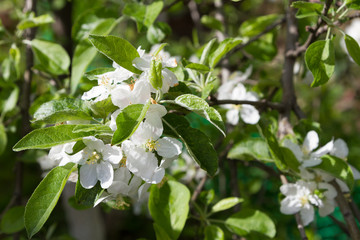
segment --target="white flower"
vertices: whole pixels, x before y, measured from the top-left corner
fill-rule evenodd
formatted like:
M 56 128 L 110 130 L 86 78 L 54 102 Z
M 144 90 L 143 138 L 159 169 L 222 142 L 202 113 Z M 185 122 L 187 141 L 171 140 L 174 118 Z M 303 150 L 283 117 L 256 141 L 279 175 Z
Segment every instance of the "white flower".
M 316 184 L 311 182 L 309 183 L 300 180 L 294 184 L 290 183 L 291 184 L 285 184 L 280 187 L 282 194 L 286 196 L 281 202 L 280 211 L 284 214 L 290 215 L 299 212 L 303 223 L 305 226 L 312 222 L 314 217 L 314 210 L 313 205 L 319 205 L 319 197 L 312 192 L 315 190 Z
M 73 148 L 75 144 L 75 142 L 71 142 L 73 143 L 68 143 L 60 145 L 55 146 L 51 148 L 48 155 L 49 159 L 53 162 L 54 167 L 57 166 L 63 166 L 70 162 L 78 163 L 79 162 L 81 158 L 81 154 L 77 153 L 73 155 L 68 155 L 73 152 Z
M 162 132 L 162 128 L 161 130 L 155 127 L 149 122 L 145 121 L 140 124 L 138 128 L 129 140 L 123 142 L 122 146 L 127 158 L 126 165 L 130 171 L 144 180 L 149 183 L 159 183 L 162 179 L 165 173 L 164 168 L 169 165 L 168 161 L 170 161 L 181 153 L 182 145 L 179 141 L 173 138 L 167 137 L 160 138 Z M 155 151 L 160 156 L 164 158 L 160 163 L 155 155 Z
M 115 170 L 114 175 L 113 183 L 112 184 L 107 190 L 111 195 L 116 196 L 120 194 L 124 196 L 128 196 L 132 198 L 133 199 L 137 200 L 138 196 L 138 190 L 142 182 L 141 178 L 140 178 L 136 176 L 132 176 L 130 172 L 125 166 L 121 166 L 121 167 Z
M 302 146 L 300 146 L 292 142 L 288 139 L 287 138 L 284 142 L 284 146 L 290 149 L 294 154 L 303 167 L 312 167 L 318 165 L 322 162 L 321 157 L 322 156 L 330 152 L 333 148 L 333 141 L 328 142 L 326 145 L 313 152 L 318 146 L 319 145 L 319 141 L 318 134 L 314 131 L 309 131 L 306 136 Z
M 228 122 L 233 125 L 237 125 L 239 121 L 239 115 L 245 123 L 250 124 L 255 124 L 259 121 L 260 117 L 258 110 L 254 106 L 246 104 L 240 105 L 227 104 L 222 106 L 230 110 L 226 113 L 226 117 Z M 221 100 L 228 99 L 235 100 L 239 100 L 258 101 L 258 96 L 253 92 L 247 92 L 245 86 L 238 81 L 229 81 L 221 86 L 218 91 L 218 99 Z
M 84 188 L 89 189 L 95 186 L 98 180 L 99 180 L 102 188 L 106 189 L 112 184 L 113 180 L 114 172 L 112 164 L 118 164 L 122 158 L 122 152 L 120 148 L 115 146 L 106 145 L 100 140 L 92 136 L 83 138 L 83 142 L 85 143 L 86 147 L 80 152 L 82 157 L 79 163 L 82 165 L 80 169 L 80 183 Z
M 337 196 L 337 192 L 335 188 L 331 185 L 328 183 L 324 182 L 320 182 L 319 184 L 318 182 L 317 188 L 320 192 L 319 195 L 321 200 L 319 201 L 318 205 L 319 211 L 319 215 L 322 217 L 326 216 L 330 214 L 334 211 L 336 205 L 335 198 Z
M 154 56 L 150 54 L 145 54 L 141 55 L 133 60 L 133 65 L 137 68 L 143 71 L 144 71 L 142 75 L 144 77 L 148 78 L 148 73 L 150 69 L 150 65 L 152 60 L 161 61 L 162 65 L 162 70 L 161 72 L 163 80 L 161 89 L 163 93 L 164 93 L 168 92 L 169 88 L 174 86 L 179 83 L 175 75 L 175 74 L 168 69 L 166 68 L 168 67 L 172 68 L 177 66 L 177 62 L 175 58 L 170 57 L 170 55 L 162 50 L 156 55 L 158 56 Z M 152 92 L 156 92 L 156 91 L 151 85 Z
M 135 83 L 130 85 L 128 84 L 123 84 L 117 85 L 115 89 L 111 92 L 111 98 L 114 105 L 119 107 L 121 110 L 131 104 L 145 104 L 150 98 L 150 86 L 148 82 L 141 78 L 140 79 L 135 82 Z

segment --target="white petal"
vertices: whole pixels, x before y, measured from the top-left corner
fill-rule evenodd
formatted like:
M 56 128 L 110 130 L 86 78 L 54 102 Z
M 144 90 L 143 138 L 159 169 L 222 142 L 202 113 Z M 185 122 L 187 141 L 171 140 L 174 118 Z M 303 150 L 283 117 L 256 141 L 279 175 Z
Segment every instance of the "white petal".
M 85 164 L 80 167 L 80 182 L 81 184 L 85 189 L 89 189 L 95 186 L 98 180 L 97 177 L 96 169 L 96 165 L 89 164 Z
M 106 145 L 105 145 L 101 152 L 104 160 L 109 162 L 112 164 L 118 164 L 121 160 L 123 157 L 122 151 L 120 147 L 115 146 L 111 146 L 108 144 Z
M 355 180 L 359 180 L 360 178 L 360 174 L 359 170 L 358 170 L 353 166 L 349 164 L 349 166 L 351 169 L 353 173 L 354 179 Z
M 151 96 L 150 87 L 149 83 L 147 81 L 139 80 L 137 81 L 136 81 L 134 85 L 134 89 L 132 90 L 130 100 L 132 104 L 145 104 L 149 100 Z
M 240 110 L 240 115 L 244 122 L 250 124 L 254 124 L 258 123 L 259 119 L 260 119 L 260 115 L 258 111 L 254 106 L 248 105 L 242 105 L 242 106 Z
M 171 158 L 180 154 L 182 150 L 182 143 L 176 139 L 174 138 L 169 137 L 165 137 L 158 140 L 156 146 L 157 144 L 157 148 L 156 150 L 159 155 L 166 158 Z
M 309 153 L 313 150 L 317 148 L 319 143 L 319 139 L 318 134 L 314 131 L 309 131 L 307 134 L 303 143 L 303 149 L 307 152 Z
M 300 147 L 299 146 L 288 139 L 285 139 L 283 143 L 284 146 L 290 149 L 298 160 L 300 162 L 304 161 L 303 160 L 303 152 L 302 152 Z
M 289 184 L 285 184 L 280 187 L 280 190 L 283 195 L 288 196 L 296 195 L 298 190 L 298 189 L 295 184 L 291 184 L 291 183 Z
M 154 127 L 147 121 L 143 122 L 141 122 L 138 128 L 131 137 L 130 139 L 137 145 L 140 146 L 145 144 L 149 141 L 155 141 L 161 136 L 156 134 L 159 132 L 155 131 L 154 132 Z
M 102 140 L 98 139 L 93 136 L 88 136 L 90 137 L 84 137 L 83 140 L 84 143 L 90 151 L 96 150 L 96 151 L 100 153 L 104 147 L 104 144 Z
M 150 61 L 148 61 L 148 59 L 137 57 L 132 61 L 132 63 L 133 65 L 140 70 L 145 71 L 149 69 L 150 67 Z
M 163 80 L 163 84 L 162 89 L 163 93 L 167 93 L 169 89 L 169 87 L 172 87 L 178 84 L 178 80 L 176 76 L 173 72 L 166 68 L 162 70 Z
M 333 150 L 334 144 L 333 140 L 329 142 L 324 146 L 320 148 L 316 151 L 311 154 L 313 156 L 320 157 L 331 152 Z
M 165 169 L 160 167 L 159 167 L 157 168 L 156 168 L 151 179 L 152 180 L 148 182 L 154 184 L 160 183 L 165 175 Z
M 102 188 L 105 189 L 111 186 L 111 185 L 113 181 L 114 173 L 112 165 L 108 162 L 101 161 L 100 163 L 96 165 L 96 169 L 97 177 L 99 180 Z
M 111 93 L 111 98 L 114 105 L 117 106 L 122 109 L 128 106 L 131 102 L 131 90 L 129 85 L 125 84 L 120 84 L 122 85 L 118 85 Z
M 121 111 L 121 109 L 116 110 L 114 113 L 111 114 L 111 120 L 109 126 L 112 130 L 112 131 L 116 131 L 117 127 L 116 123 L 116 119 L 119 114 Z
M 330 184 L 328 183 L 321 182 L 318 184 L 318 188 L 321 189 L 327 190 L 324 192 L 324 196 L 327 198 L 325 199 L 333 199 L 337 196 L 337 192 L 335 188 Z
M 218 99 L 220 100 L 227 99 L 231 99 L 232 93 L 233 90 L 236 84 L 237 83 L 233 81 L 229 81 L 221 85 L 218 90 Z
M 244 85 L 240 83 L 238 83 L 232 91 L 231 99 L 236 100 L 246 100 L 246 89 Z
M 322 217 L 324 217 L 330 214 L 334 211 L 335 207 L 335 202 L 332 198 L 331 200 L 326 200 L 321 208 L 320 206 L 319 209 L 319 215 Z
M 309 208 L 302 208 L 300 211 L 300 215 L 303 222 L 304 226 L 306 226 L 313 221 L 314 217 L 314 209 L 311 205 Z
M 348 147 L 346 143 L 343 139 L 336 139 L 334 142 L 333 148 L 330 154 L 343 159 L 346 159 L 348 155 L 349 151 Z
M 226 117 L 227 122 L 234 126 L 238 124 L 239 120 L 239 113 L 238 109 L 232 109 L 228 111 L 227 110 Z
M 306 160 L 305 159 L 302 163 L 302 167 L 306 168 L 309 167 L 317 166 L 317 165 L 321 164 L 322 160 L 323 159 L 311 157 L 310 159 Z
M 294 214 L 300 210 L 300 205 L 296 205 L 296 204 L 293 199 L 287 197 L 281 201 L 281 204 L 280 209 L 281 213 L 289 215 Z
M 81 98 L 83 100 L 90 100 L 97 97 L 102 96 L 102 98 L 102 100 L 107 98 L 109 95 L 109 93 L 106 87 L 102 86 L 95 86 L 87 92 L 84 93 Z M 101 95 L 105 95 L 103 96 Z

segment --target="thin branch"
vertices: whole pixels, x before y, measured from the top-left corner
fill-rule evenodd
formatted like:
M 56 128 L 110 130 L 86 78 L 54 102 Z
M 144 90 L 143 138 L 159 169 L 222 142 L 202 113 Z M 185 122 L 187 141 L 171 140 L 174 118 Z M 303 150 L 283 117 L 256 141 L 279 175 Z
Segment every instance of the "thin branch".
M 271 102 L 264 100 L 257 101 L 241 100 L 230 100 L 232 99 L 224 100 L 217 100 L 216 98 L 212 97 L 211 98 L 211 102 L 209 102 L 209 105 L 216 105 L 233 104 L 237 105 L 246 104 L 254 106 L 258 108 L 269 108 L 279 110 L 283 110 L 283 105 L 280 103 Z
M 348 230 L 351 237 L 351 239 L 360 239 L 360 232 L 359 228 L 358 228 L 353 214 L 351 210 L 347 200 L 342 192 L 341 188 L 335 180 L 334 179 L 331 183 L 335 188 L 338 194 L 337 193 L 336 201 L 348 227 Z
M 239 188 L 237 176 L 238 171 L 237 170 L 237 165 L 238 161 L 230 160 L 228 158 L 228 162 L 230 170 L 230 184 L 232 195 L 236 197 L 241 198 L 241 194 L 239 190 Z M 241 210 L 241 203 L 234 207 L 234 211 L 237 212 Z
M 299 213 L 297 213 L 296 212 L 295 217 L 297 223 L 297 227 L 300 233 L 300 235 L 302 240 L 308 240 L 304 227 L 301 217 Z M 288 184 L 288 182 L 286 178 L 282 173 L 280 176 L 280 177 L 282 184 Z
M 196 188 L 194 192 L 193 193 L 192 198 L 191 196 L 191 201 L 194 201 L 192 202 L 196 201 L 196 200 L 198 196 L 202 190 L 204 186 L 207 179 L 207 175 L 205 175 L 199 183 Z
M 305 52 L 308 47 L 322 32 L 318 32 L 319 29 L 324 22 L 324 21 L 320 16 L 315 27 L 311 28 L 308 28 L 308 30 L 310 33 L 310 34 L 307 39 L 303 45 L 299 46 L 295 49 L 290 49 L 286 52 L 286 56 L 291 57 L 297 57 L 303 52 Z M 328 12 L 333 1 L 334 0 L 326 0 L 324 7 L 321 14 L 324 16 L 326 16 Z
M 357 220 L 360 222 L 360 213 L 359 209 L 357 205 L 354 201 L 350 194 L 349 193 L 348 200 L 349 204 Z
M 337 219 L 333 216 L 332 215 L 328 215 L 332 220 L 332 221 L 338 225 L 343 232 L 349 236 L 350 236 L 347 228 L 345 224 Z

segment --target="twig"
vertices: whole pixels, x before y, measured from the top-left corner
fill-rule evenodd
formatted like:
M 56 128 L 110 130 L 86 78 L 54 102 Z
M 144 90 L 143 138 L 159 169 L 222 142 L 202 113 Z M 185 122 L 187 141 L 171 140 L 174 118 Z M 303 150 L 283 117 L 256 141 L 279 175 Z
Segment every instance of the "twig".
M 299 213 L 297 213 L 296 212 L 295 217 L 297 223 L 297 227 L 300 233 L 300 235 L 302 240 L 308 240 L 304 227 L 301 217 Z M 288 182 L 286 178 L 282 173 L 280 176 L 280 177 L 282 184 L 288 184 Z
M 188 3 L 188 7 L 190 12 L 190 15 L 192 20 L 195 25 L 196 31 L 197 29 L 198 35 L 201 32 L 202 28 L 202 26 L 200 22 L 200 15 L 195 1 L 194 0 L 190 0 Z
M 196 201 L 196 200 L 198 196 L 202 190 L 202 189 L 204 186 L 207 179 L 207 175 L 205 175 L 199 183 L 196 188 L 194 192 L 193 193 L 192 198 L 191 196 L 191 201 L 194 201 L 192 202 Z
M 353 199 L 349 193 L 348 200 L 349 204 L 357 220 L 360 222 L 360 212 L 358 207 L 354 201 L 353 200 Z
M 238 161 L 228 159 L 228 162 L 230 170 L 230 183 L 232 195 L 239 198 L 241 197 L 241 192 L 240 194 L 239 188 L 237 176 L 238 171 L 237 170 L 237 165 Z M 234 211 L 237 212 L 241 210 L 241 203 L 234 207 Z
M 353 214 L 351 210 L 347 200 L 343 194 L 341 189 L 337 182 L 334 179 L 331 183 L 335 188 L 338 194 L 337 195 L 336 200 L 338 205 L 348 227 L 348 229 L 351 239 L 360 239 L 360 232 L 359 228 L 358 228 Z
M 349 236 L 350 236 L 347 228 L 345 224 L 337 219 L 333 216 L 332 215 L 328 215 L 332 220 L 332 221 L 338 225 L 344 233 L 348 235 Z
M 320 16 L 315 27 L 307 29 L 310 31 L 310 34 L 304 44 L 296 48 L 287 50 L 286 55 L 286 56 L 291 57 L 297 57 L 303 52 L 305 52 L 308 47 L 322 32 L 318 32 L 319 29 L 324 22 L 324 21 Z M 334 0 L 326 0 L 324 7 L 321 14 L 325 16 L 326 16 L 328 12 L 333 1 Z
M 237 105 L 246 104 L 254 106 L 258 108 L 264 108 L 268 107 L 272 109 L 282 110 L 283 108 L 282 104 L 280 103 L 271 102 L 264 100 L 257 101 L 241 100 L 230 100 L 232 99 L 224 100 L 217 100 L 216 98 L 212 97 L 211 100 L 213 101 L 209 102 L 209 105 L 216 105 L 233 104 Z

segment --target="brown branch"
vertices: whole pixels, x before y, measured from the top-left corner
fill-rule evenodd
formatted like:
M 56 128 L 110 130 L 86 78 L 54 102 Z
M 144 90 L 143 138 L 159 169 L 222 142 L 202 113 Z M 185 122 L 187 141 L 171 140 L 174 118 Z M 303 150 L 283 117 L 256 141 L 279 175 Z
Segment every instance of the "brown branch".
M 305 52 L 308 47 L 311 43 L 315 41 L 315 40 L 322 32 L 323 31 L 318 32 L 319 29 L 324 22 L 324 21 L 320 16 L 315 27 L 311 28 L 308 28 L 308 30 L 310 33 L 310 34 L 304 44 L 294 49 L 290 49 L 286 52 L 286 56 L 291 57 L 297 57 L 303 52 Z M 326 16 L 328 12 L 333 1 L 334 0 L 326 0 L 324 7 L 321 14 L 325 16 Z
M 264 100 L 257 101 L 241 100 L 230 100 L 232 99 L 224 100 L 218 100 L 214 97 L 211 97 L 211 102 L 210 100 L 209 105 L 216 105 L 233 104 L 237 105 L 246 104 L 251 105 L 257 108 L 268 108 L 280 110 L 283 110 L 283 105 L 280 103 L 271 102 Z
M 191 201 L 194 201 L 192 202 L 196 201 L 196 200 L 198 196 L 202 190 L 204 186 L 207 179 L 207 175 L 205 175 L 201 180 L 194 191 L 192 197 L 191 196 Z
M 334 179 L 331 183 L 335 188 L 337 192 L 337 194 L 336 201 L 348 227 L 348 230 L 351 237 L 351 239 L 360 239 L 360 232 L 359 228 L 358 228 L 353 214 L 350 208 L 349 204 L 347 200 L 342 192 L 341 188 L 335 180 Z
M 297 223 L 297 227 L 300 233 L 300 235 L 302 240 L 308 240 L 304 227 L 301 217 L 299 213 L 297 213 L 296 212 L 295 217 Z M 282 184 L 288 184 L 288 182 L 286 178 L 282 173 L 280 176 L 280 177 Z
M 332 215 L 328 215 L 332 220 L 332 221 L 338 225 L 343 232 L 349 236 L 350 236 L 347 228 L 345 224 L 337 219 L 333 216 Z
M 348 200 L 349 204 L 357 220 L 360 222 L 360 212 L 358 207 L 354 201 L 350 194 L 349 193 Z

